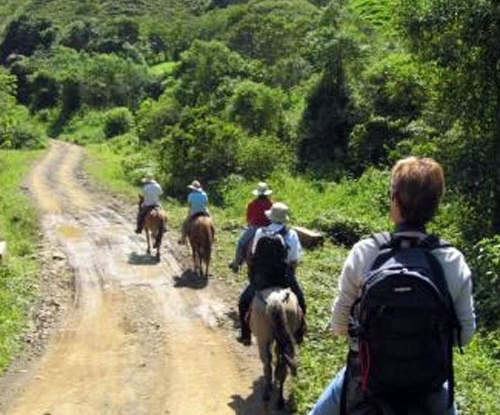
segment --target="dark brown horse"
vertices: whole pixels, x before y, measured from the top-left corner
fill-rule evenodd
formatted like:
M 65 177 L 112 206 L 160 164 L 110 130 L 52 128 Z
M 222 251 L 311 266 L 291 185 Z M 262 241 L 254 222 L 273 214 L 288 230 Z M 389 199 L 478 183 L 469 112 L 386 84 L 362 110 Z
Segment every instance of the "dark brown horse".
M 147 254 L 151 256 L 151 243 L 150 239 L 152 238 L 154 242 L 153 245 L 153 249 L 156 249 L 156 257 L 157 261 L 160 261 L 160 249 L 163 237 L 166 227 L 167 218 L 165 213 L 159 206 L 149 211 L 145 218 L 144 227 L 146 235 L 147 241 Z
M 250 316 L 250 325 L 252 333 L 256 336 L 261 360 L 264 366 L 264 375 L 265 379 L 263 397 L 263 413 L 268 415 L 272 388 L 272 364 L 273 360 L 272 349 L 274 344 L 276 363 L 274 377 L 279 389 L 279 395 L 277 405 L 278 409 L 283 409 L 285 403 L 284 394 L 284 386 L 288 370 L 295 376 L 297 368 L 295 360 L 295 346 L 293 334 L 299 327 L 301 320 L 301 313 L 297 298 L 290 288 L 272 287 L 256 293 L 253 300 Z
M 212 249 L 212 245 L 215 239 L 215 228 L 211 217 L 206 215 L 200 215 L 191 219 L 188 228 L 187 234 L 192 251 L 193 264 L 195 272 L 199 272 L 201 276 L 205 275 L 207 278 L 211 257 Z M 204 262 L 205 266 L 205 274 L 203 274 L 202 266 Z

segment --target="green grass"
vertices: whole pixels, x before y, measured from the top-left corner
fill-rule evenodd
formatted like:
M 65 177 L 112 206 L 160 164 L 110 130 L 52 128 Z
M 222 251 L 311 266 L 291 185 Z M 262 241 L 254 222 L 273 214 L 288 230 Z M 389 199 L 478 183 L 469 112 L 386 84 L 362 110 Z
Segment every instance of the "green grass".
M 331 306 L 336 293 L 339 273 L 349 249 L 328 242 L 320 249 L 306 250 L 298 270 L 298 277 L 303 287 L 308 303 L 308 334 L 305 343 L 300 346 L 300 371 L 292 386 L 299 414 L 306 414 L 337 371 L 344 365 L 347 348 L 345 339 L 332 336 L 330 329 Z M 381 229 L 389 223 L 387 217 L 381 213 L 384 203 L 381 199 L 386 187 L 384 174 L 371 173 L 367 177 L 356 182 L 346 180 L 340 184 L 314 183 L 305 179 L 282 176 L 271 177 L 269 181 L 276 199 L 285 201 L 292 209 L 292 223 L 314 224 L 323 222 L 317 220 L 319 216 L 343 218 L 355 222 L 360 216 L 370 229 Z M 500 411 L 500 397 L 498 389 L 500 382 L 500 335 L 496 333 L 478 333 L 470 346 L 465 349 L 465 355 L 456 357 L 457 401 L 461 415 L 497 415 Z M 216 189 L 206 188 L 213 202 L 216 194 L 223 194 L 222 207 L 212 206 L 211 211 L 217 230 L 216 243 L 213 258 L 212 273 L 229 285 L 236 295 L 246 282 L 245 271 L 235 275 L 228 269 L 227 264 L 234 253 L 234 247 L 244 221 L 244 208 L 256 183 L 248 183 L 233 179 L 224 184 L 219 183 Z M 127 183 L 124 176 L 120 177 L 121 156 L 112 152 L 109 146 L 94 146 L 90 152 L 100 160 L 94 164 L 93 177 L 106 183 L 113 189 L 128 195 L 137 188 Z M 168 199 L 165 203 L 171 229 L 178 229 L 185 214 L 186 206 Z M 376 190 L 372 187 L 377 176 L 381 183 Z M 446 217 L 451 213 L 446 211 L 442 214 Z
M 162 62 L 164 63 L 157 64 L 150 67 L 149 66 L 149 71 L 151 75 L 162 76 L 166 76 L 171 75 L 177 66 L 177 62 Z
M 121 163 L 122 157 L 118 154 L 112 151 L 112 147 L 108 144 L 95 144 L 87 146 L 87 150 L 90 156 L 86 159 L 86 168 L 89 173 L 92 180 L 97 183 L 104 183 L 115 192 L 125 197 L 133 199 L 135 202 L 138 192 L 138 188 L 129 183 L 125 178 L 124 172 Z
M 0 180 L 2 187 L 0 194 L 0 238 L 6 240 L 8 244 L 8 260 L 0 266 L 0 371 L 4 369 L 21 346 L 19 339 L 22 331 L 26 325 L 29 309 L 37 295 L 37 271 L 36 254 L 38 234 L 38 224 L 37 215 L 27 196 L 21 192 L 20 185 L 32 161 L 38 156 L 39 152 L 25 151 L 0 150 Z

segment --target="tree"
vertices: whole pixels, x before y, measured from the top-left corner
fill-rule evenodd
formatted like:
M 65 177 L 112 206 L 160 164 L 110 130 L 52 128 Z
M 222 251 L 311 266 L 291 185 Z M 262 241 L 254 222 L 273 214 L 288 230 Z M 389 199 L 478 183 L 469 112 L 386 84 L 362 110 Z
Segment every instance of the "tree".
M 237 85 L 229 106 L 229 112 L 230 118 L 249 130 L 251 133 L 259 135 L 265 132 L 276 134 L 283 122 L 283 102 L 284 98 L 280 90 L 274 89 L 262 84 L 246 80 Z
M 304 112 L 300 127 L 300 142 L 298 152 L 299 161 L 302 167 L 324 163 L 333 163 L 344 165 L 349 135 L 352 125 L 349 89 L 346 82 L 340 43 L 338 43 L 334 54 L 327 65 L 319 81 L 307 99 L 307 106 Z
M 87 21 L 75 21 L 66 28 L 62 36 L 61 43 L 65 46 L 78 50 L 78 51 L 87 49 L 90 42 L 97 37 L 97 33 L 92 23 Z
M 37 19 L 22 15 L 17 19 L 12 21 L 7 28 L 3 41 L 0 45 L 0 62 L 6 64 L 8 57 L 12 54 L 18 54 L 27 56 L 31 56 L 38 48 L 48 49 L 54 41 L 56 35 L 55 30 L 50 21 L 46 19 Z
M 467 145 L 456 145 L 453 149 L 445 148 L 443 156 L 453 168 L 452 174 L 458 185 L 463 189 L 471 188 L 474 183 L 479 184 L 483 190 L 478 198 L 478 207 L 482 213 L 491 213 L 491 231 L 500 232 L 500 145 L 500 51 L 500 4 L 495 0 L 470 1 L 466 0 L 404 0 L 399 6 L 402 13 L 401 28 L 407 37 L 411 49 L 427 62 L 435 73 L 437 92 L 434 107 L 434 118 L 451 131 L 459 127 L 463 132 L 462 136 L 467 140 Z
M 206 42 L 197 40 L 193 44 L 187 51 L 182 54 L 180 65 L 176 68 L 176 74 L 180 81 L 176 93 L 176 97 L 182 104 L 193 106 L 198 103 L 207 102 L 211 96 L 224 81 L 229 78 L 237 78 L 248 73 L 247 65 L 244 59 L 238 54 L 232 51 L 221 43 L 216 41 Z

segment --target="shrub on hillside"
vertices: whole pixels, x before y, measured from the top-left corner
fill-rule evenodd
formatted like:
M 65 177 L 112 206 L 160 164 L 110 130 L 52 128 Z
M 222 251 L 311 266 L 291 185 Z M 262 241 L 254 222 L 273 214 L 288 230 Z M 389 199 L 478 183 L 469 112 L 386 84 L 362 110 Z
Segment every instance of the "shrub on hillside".
M 240 124 L 254 134 L 271 133 L 276 133 L 280 128 L 283 123 L 283 106 L 284 96 L 280 90 L 272 88 L 260 83 L 244 80 L 237 85 L 229 106 L 229 115 L 230 119 Z
M 196 178 L 205 183 L 220 179 L 236 171 L 237 167 L 236 155 L 237 143 L 245 138 L 244 132 L 236 126 L 212 116 L 198 117 L 193 113 L 193 118 L 185 122 L 186 126 L 182 128 L 179 124 L 169 129 L 167 135 L 159 145 L 158 163 L 162 172 L 167 179 L 167 184 L 175 194 L 184 194 L 187 183 Z
M 273 172 L 279 170 L 288 170 L 293 163 L 293 155 L 291 150 L 277 139 L 271 136 L 258 136 L 256 137 L 249 137 L 239 141 L 237 147 L 237 169 L 240 174 L 246 178 L 251 179 L 256 179 L 262 177 L 267 177 Z
M 473 270 L 476 308 L 480 324 L 489 328 L 500 328 L 500 310 L 498 302 L 500 297 L 500 235 L 495 236 L 481 240 L 474 248 L 473 253 L 470 257 L 470 263 Z
M 49 20 L 33 18 L 26 15 L 22 15 L 11 22 L 7 28 L 0 47 L 0 62 L 5 63 L 11 54 L 17 54 L 26 56 L 30 56 L 38 49 L 49 49 L 55 39 L 56 33 L 52 24 Z
M 209 101 L 210 97 L 227 78 L 236 78 L 246 75 L 248 71 L 247 65 L 244 59 L 239 55 L 231 50 L 223 44 L 217 41 L 205 42 L 196 40 L 189 49 L 182 54 L 181 61 L 175 72 L 180 81 L 175 93 L 176 98 L 183 104 L 192 106 L 196 104 Z
M 172 126 L 180 120 L 181 110 L 180 104 L 174 98 L 164 94 L 158 101 L 148 99 L 142 102 L 137 114 L 138 125 L 137 127 L 139 138 L 145 142 L 150 142 L 165 136 L 165 128 L 168 126 Z
M 119 107 L 113 109 L 109 111 L 106 115 L 104 126 L 104 133 L 107 138 L 116 137 L 114 136 L 122 135 L 130 131 L 134 126 L 134 119 L 132 114 L 127 108 L 123 107 Z

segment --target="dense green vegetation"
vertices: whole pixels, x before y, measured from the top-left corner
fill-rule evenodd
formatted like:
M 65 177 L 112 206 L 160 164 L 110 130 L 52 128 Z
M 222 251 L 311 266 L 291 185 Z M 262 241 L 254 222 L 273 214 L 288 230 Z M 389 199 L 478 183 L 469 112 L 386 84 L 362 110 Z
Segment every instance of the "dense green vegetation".
M 257 179 L 267 179 L 277 191 L 277 196 L 291 206 L 294 222 L 325 231 L 334 243 L 306 255 L 300 276 L 313 303 L 308 341 L 301 350 L 303 372 L 295 385 L 300 414 L 310 406 L 332 373 L 343 363 L 344 343 L 330 338 L 326 325 L 340 267 L 348 247 L 363 235 L 388 227 L 386 194 L 388 169 L 396 159 L 411 154 L 432 156 L 444 165 L 448 182 L 445 203 L 431 227 L 464 250 L 474 271 L 475 296 L 481 335 L 458 362 L 459 404 L 462 414 L 499 414 L 500 396 L 493 386 L 499 379 L 500 299 L 500 165 L 500 89 L 499 60 L 500 8 L 494 0 L 150 0 L 78 0 L 10 1 L 0 4 L 3 31 L 0 42 L 0 144 L 4 147 L 37 146 L 43 144 L 42 124 L 47 134 L 94 146 L 102 161 L 92 168 L 123 189 L 128 188 L 124 180 L 135 185 L 146 171 L 154 171 L 171 197 L 184 196 L 186 183 L 197 177 L 208 188 L 221 232 L 217 272 L 223 276 L 249 191 Z
M 8 242 L 8 260 L 0 264 L 0 372 L 8 364 L 12 356 L 20 348 L 19 333 L 26 323 L 30 305 L 36 296 L 36 253 L 38 236 L 36 231 L 38 227 L 36 213 L 29 203 L 27 196 L 21 193 L 20 185 L 32 160 L 37 156 L 37 152 L 31 152 L 12 150 L 0 150 L 0 181 L 2 185 L 2 191 L 0 195 L 0 239 Z

